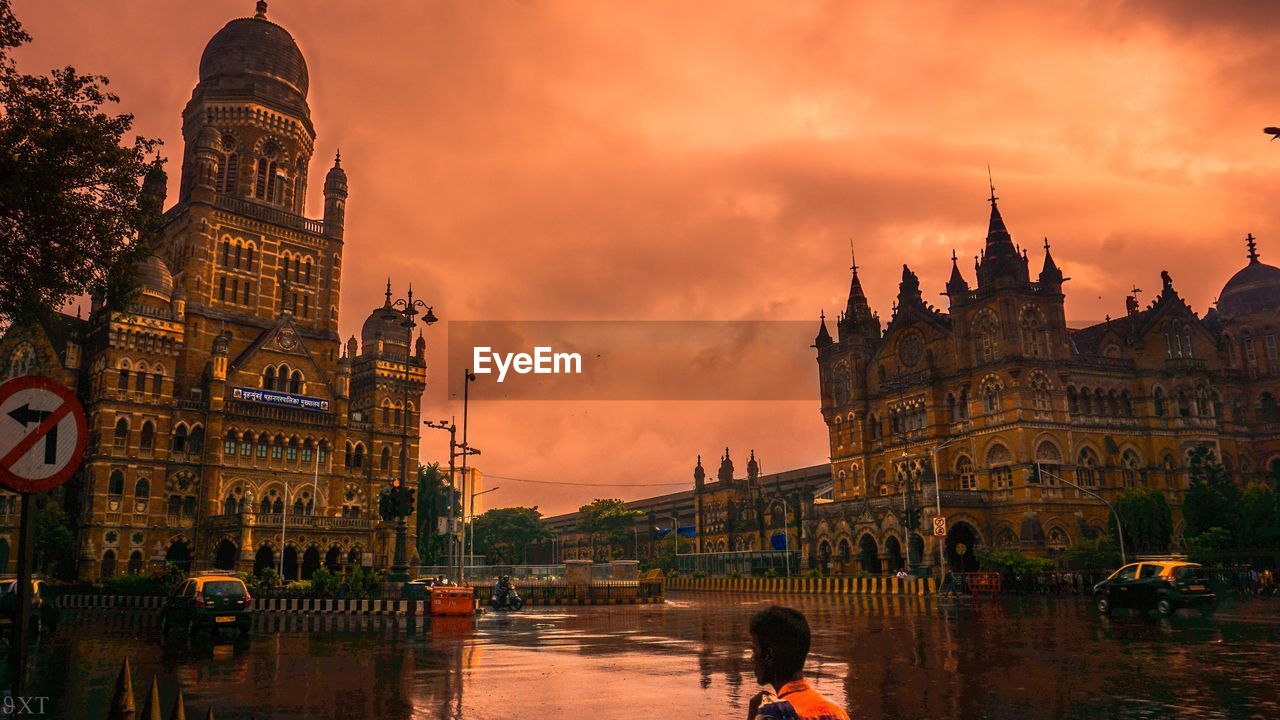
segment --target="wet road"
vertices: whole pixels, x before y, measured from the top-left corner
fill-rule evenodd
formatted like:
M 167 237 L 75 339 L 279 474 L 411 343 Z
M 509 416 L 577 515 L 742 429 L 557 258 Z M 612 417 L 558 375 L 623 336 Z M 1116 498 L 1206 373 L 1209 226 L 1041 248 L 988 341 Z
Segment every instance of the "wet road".
M 175 638 L 161 643 L 155 618 L 142 612 L 67 611 L 57 633 L 37 643 L 33 693 L 50 697 L 47 718 L 102 718 L 122 657 L 131 658 L 140 702 L 152 674 L 158 675 L 166 713 L 179 682 L 184 689 L 189 717 L 201 717 L 211 703 L 220 718 L 577 718 L 745 718 L 747 701 L 758 689 L 752 677 L 746 624 L 752 613 L 775 599 L 763 596 L 718 596 L 684 592 L 660 607 L 529 608 L 520 613 L 412 624 L 408 619 L 259 615 L 250 641 Z M 1280 605 L 1225 606 L 1215 619 L 1098 618 L 1084 602 L 1043 598 L 942 606 L 917 599 L 804 597 L 786 601 L 807 612 L 815 633 L 809 669 L 821 692 L 849 706 L 853 718 L 1280 718 Z

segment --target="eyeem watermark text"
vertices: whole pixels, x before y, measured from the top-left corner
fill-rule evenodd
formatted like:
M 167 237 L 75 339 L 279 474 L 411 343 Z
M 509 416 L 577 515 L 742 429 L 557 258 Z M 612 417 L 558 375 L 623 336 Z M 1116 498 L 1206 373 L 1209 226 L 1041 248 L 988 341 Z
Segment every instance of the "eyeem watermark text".
M 473 372 L 477 374 L 492 374 L 496 367 L 498 384 L 504 382 L 509 370 L 521 374 L 582 374 L 582 359 L 579 353 L 556 352 L 549 346 L 535 346 L 532 353 L 495 353 L 490 346 L 475 346 L 473 350 Z

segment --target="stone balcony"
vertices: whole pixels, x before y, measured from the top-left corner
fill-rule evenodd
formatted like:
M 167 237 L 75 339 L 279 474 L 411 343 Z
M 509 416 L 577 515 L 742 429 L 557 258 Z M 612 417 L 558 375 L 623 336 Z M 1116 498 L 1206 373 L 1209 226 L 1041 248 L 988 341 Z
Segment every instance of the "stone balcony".
M 378 526 L 379 521 L 370 517 L 339 517 L 288 513 L 287 521 L 282 513 L 263 513 L 243 512 L 210 516 L 206 521 L 207 528 L 214 531 L 224 531 L 250 527 L 278 527 L 285 523 L 291 530 L 304 528 L 325 531 L 370 531 Z

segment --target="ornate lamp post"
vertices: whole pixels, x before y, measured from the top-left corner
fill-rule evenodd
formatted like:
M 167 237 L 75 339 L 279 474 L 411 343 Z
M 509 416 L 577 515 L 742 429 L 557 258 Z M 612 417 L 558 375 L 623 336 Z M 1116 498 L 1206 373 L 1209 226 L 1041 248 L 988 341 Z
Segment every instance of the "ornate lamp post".
M 411 379 L 411 353 L 413 342 L 413 331 L 417 324 L 416 318 L 420 308 L 425 310 L 421 321 L 428 326 L 434 324 L 438 319 L 433 312 L 433 308 L 420 299 L 415 300 L 411 284 L 406 297 L 395 301 L 392 306 L 400 310 L 403 316 L 401 323 L 407 333 L 404 360 L 405 377 L 402 388 L 401 441 L 400 476 L 398 484 L 393 483 L 395 496 L 392 506 L 396 520 L 396 536 L 392 571 L 389 578 L 392 582 L 405 582 L 409 580 L 407 556 L 406 517 L 412 511 L 409 500 L 413 495 L 409 483 L 408 469 L 409 465 L 409 428 L 410 413 L 408 404 Z M 425 356 L 422 363 L 425 369 Z

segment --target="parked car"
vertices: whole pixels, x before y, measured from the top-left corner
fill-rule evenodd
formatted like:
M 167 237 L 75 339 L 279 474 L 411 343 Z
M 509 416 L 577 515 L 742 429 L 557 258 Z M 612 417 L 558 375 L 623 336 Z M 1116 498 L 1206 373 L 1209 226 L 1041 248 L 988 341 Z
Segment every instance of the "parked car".
M 1196 609 L 1207 617 L 1216 610 L 1217 599 L 1211 585 L 1209 572 L 1199 564 L 1172 560 L 1134 562 L 1124 566 L 1093 587 L 1095 604 L 1100 614 L 1107 615 L 1117 609 L 1128 608 L 1143 612 L 1154 610 L 1164 617 L 1184 608 Z
M 182 629 L 191 634 L 205 628 L 216 630 L 224 628 L 236 628 L 241 635 L 247 635 L 251 626 L 252 599 L 243 581 L 234 575 L 223 573 L 207 573 L 194 576 L 185 581 L 167 598 L 162 611 L 161 632 L 166 635 L 174 629 Z
M 56 627 L 57 610 L 49 596 L 48 585 L 41 579 L 32 577 L 30 628 L 33 633 L 40 633 L 43 629 Z M 12 625 L 16 616 L 18 580 L 9 578 L 0 579 L 0 618 Z

